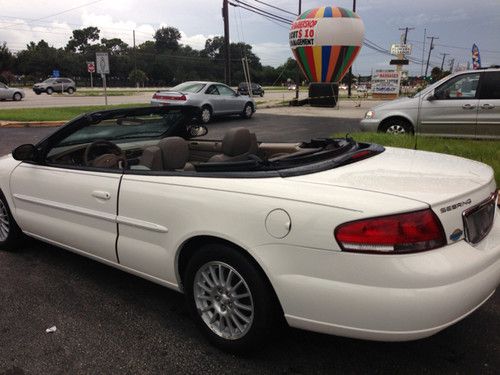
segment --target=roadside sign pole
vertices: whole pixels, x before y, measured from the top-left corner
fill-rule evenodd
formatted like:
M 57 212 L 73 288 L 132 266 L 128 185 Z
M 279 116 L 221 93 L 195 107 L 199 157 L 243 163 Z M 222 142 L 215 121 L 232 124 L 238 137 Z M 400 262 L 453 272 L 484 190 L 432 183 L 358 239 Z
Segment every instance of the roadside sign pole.
M 102 78 L 104 91 L 105 103 L 106 107 L 108 104 L 107 95 L 107 91 L 106 74 L 110 73 L 108 53 L 98 52 L 96 54 L 96 61 L 97 73 L 100 73 Z
M 92 89 L 93 87 L 93 74 L 94 73 L 90 72 L 90 83 Z
M 105 104 L 106 106 L 108 105 L 107 94 L 107 87 L 106 78 L 106 74 L 102 73 L 101 77 L 102 77 L 103 82 L 104 96 L 105 100 Z

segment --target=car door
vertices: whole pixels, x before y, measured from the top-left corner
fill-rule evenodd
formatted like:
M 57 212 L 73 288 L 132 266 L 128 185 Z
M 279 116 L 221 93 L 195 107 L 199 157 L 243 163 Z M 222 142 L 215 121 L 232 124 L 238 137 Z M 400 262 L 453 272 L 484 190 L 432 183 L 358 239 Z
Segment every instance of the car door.
M 0 99 L 7 99 L 8 97 L 8 93 L 9 91 L 6 85 L 2 83 L 0 83 Z
M 226 113 L 239 113 L 243 111 L 244 104 L 240 96 L 237 96 L 235 91 L 234 91 L 229 87 L 225 85 L 219 84 L 217 87 L 220 94 L 224 101 L 224 107 Z
M 422 100 L 420 111 L 420 121 L 418 132 L 423 133 L 441 135 L 450 135 L 474 137 L 476 133 L 476 128 L 478 108 L 478 96 L 477 90 L 480 73 L 466 73 L 451 78 L 435 89 L 433 95 L 429 95 Z
M 220 94 L 216 85 L 210 85 L 205 91 L 206 98 L 212 107 L 213 113 L 214 114 L 222 114 L 225 112 L 224 101 Z
M 477 132 L 478 137 L 490 138 L 491 137 L 500 138 L 500 71 L 484 71 L 481 79 L 478 109 Z
M 23 162 L 12 172 L 10 182 L 18 223 L 28 234 L 74 251 L 89 254 L 107 261 L 116 262 L 117 217 L 118 191 L 122 173 L 121 169 L 88 167 L 81 164 L 80 159 L 89 144 L 103 136 L 104 129 L 97 124 L 92 130 L 87 127 L 74 134 L 58 139 L 61 133 L 57 131 L 53 136 L 54 144 L 48 149 L 40 162 Z M 74 139 L 85 139 L 83 143 L 76 143 L 67 141 L 72 135 Z M 46 142 L 52 142 L 51 138 Z

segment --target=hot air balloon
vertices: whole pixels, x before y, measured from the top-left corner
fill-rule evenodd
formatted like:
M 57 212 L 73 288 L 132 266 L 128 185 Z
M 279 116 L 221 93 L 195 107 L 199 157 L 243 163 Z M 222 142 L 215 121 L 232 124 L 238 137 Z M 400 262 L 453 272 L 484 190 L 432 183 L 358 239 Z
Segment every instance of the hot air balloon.
M 354 61 L 360 50 L 364 36 L 364 24 L 360 17 L 354 12 L 340 7 L 324 6 L 304 11 L 292 24 L 289 37 L 290 45 L 295 58 L 304 74 L 310 82 L 339 82 L 347 72 Z

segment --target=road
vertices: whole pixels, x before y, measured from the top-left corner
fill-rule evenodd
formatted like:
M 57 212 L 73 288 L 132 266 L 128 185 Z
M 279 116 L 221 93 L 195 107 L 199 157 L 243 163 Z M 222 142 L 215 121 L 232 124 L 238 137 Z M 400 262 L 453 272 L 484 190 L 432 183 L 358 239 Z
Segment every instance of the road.
M 104 105 L 104 97 L 98 96 L 82 96 L 63 94 L 65 95 L 49 95 L 45 94 L 37 95 L 30 89 L 24 89 L 26 96 L 21 102 L 7 101 L 0 102 L 0 109 L 15 108 L 55 107 L 76 106 L 99 105 Z M 108 96 L 108 104 L 149 103 L 153 95 L 153 91 L 139 91 L 136 95 L 116 96 Z M 259 97 L 255 97 L 255 101 L 261 103 L 266 102 L 279 102 L 283 100 L 291 100 L 294 96 L 294 92 L 282 91 L 268 91 L 263 98 Z M 307 96 L 307 92 L 303 90 L 301 93 L 301 97 Z M 131 91 L 130 87 L 127 91 Z
M 317 334 L 293 329 L 285 330 L 280 337 L 271 341 L 259 351 L 240 356 L 226 354 L 208 345 L 188 316 L 182 295 L 77 255 L 30 239 L 23 248 L 13 253 L 0 253 L 0 374 L 116 374 L 322 374 L 499 374 L 500 368 L 500 293 L 495 295 L 477 311 L 461 322 L 430 338 L 408 343 L 387 343 L 371 342 Z M 335 131 L 353 131 L 358 120 L 345 119 L 334 122 L 330 118 L 314 117 L 293 118 L 282 115 L 258 114 L 252 121 L 227 120 L 210 124 L 211 135 L 215 137 L 230 126 L 245 125 L 256 131 L 260 139 L 268 141 L 308 139 L 328 135 Z M 0 155 L 9 150 L 15 145 L 39 139 L 55 129 L 0 129 Z M 48 335 L 44 330 L 55 325 L 58 330 Z

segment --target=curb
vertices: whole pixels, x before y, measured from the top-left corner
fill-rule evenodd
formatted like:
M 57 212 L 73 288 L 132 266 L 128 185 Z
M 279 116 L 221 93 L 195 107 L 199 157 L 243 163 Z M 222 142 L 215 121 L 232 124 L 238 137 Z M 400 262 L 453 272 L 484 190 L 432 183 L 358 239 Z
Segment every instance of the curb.
M 65 124 L 67 122 L 65 121 L 46 121 L 44 122 L 0 122 L 0 128 L 21 128 L 42 127 L 57 127 Z

